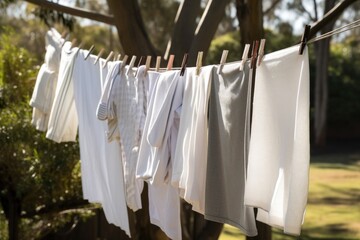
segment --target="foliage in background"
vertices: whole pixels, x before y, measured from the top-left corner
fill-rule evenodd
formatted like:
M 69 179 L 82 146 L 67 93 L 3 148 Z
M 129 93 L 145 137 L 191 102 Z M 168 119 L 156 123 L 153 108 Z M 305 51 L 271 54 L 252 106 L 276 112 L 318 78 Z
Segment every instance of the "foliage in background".
M 146 23 L 145 26 L 151 40 L 154 46 L 156 46 L 157 50 L 161 52 L 165 52 L 167 44 L 171 37 L 173 26 L 174 28 L 174 15 L 175 17 L 178 9 L 179 3 L 178 1 L 158 0 L 153 1 L 139 1 L 140 8 L 144 22 Z
M 30 53 L 24 49 L 13 45 L 14 31 L 2 29 L 0 40 L 1 44 L 0 49 L 0 199 L 5 217 L 9 220 L 9 205 L 13 204 L 12 200 L 20 204 L 20 210 L 17 214 L 23 218 L 19 235 L 23 238 L 34 237 L 33 227 L 45 226 L 41 231 L 52 229 L 56 222 L 61 222 L 61 218 L 57 214 L 63 205 L 76 202 L 82 199 L 81 190 L 78 145 L 74 143 L 66 143 L 60 144 L 51 142 L 45 138 L 44 134 L 36 130 L 31 124 L 32 109 L 28 104 L 38 69 L 35 67 L 34 60 Z
M 355 122 L 359 123 L 360 117 L 360 39 L 355 36 L 350 36 L 341 43 L 332 44 L 331 49 L 329 75 L 329 106 L 328 110 L 329 116 L 329 125 L 335 126 L 352 124 Z

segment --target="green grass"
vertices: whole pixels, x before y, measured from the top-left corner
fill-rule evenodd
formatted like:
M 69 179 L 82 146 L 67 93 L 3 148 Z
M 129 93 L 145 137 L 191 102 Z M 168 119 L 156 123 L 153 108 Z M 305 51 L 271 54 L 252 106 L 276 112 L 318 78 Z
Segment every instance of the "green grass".
M 356 240 L 360 239 L 360 153 L 355 154 L 330 154 L 312 157 L 310 169 L 310 180 L 308 200 L 304 224 L 302 228 L 301 236 L 297 237 L 289 236 L 285 234 L 280 230 L 273 228 L 273 232 L 272 236 L 274 240 L 293 240 L 298 239 L 305 240 L 316 239 L 339 240 Z M 245 237 L 238 229 L 226 224 L 219 240 L 226 240 L 245 239 Z

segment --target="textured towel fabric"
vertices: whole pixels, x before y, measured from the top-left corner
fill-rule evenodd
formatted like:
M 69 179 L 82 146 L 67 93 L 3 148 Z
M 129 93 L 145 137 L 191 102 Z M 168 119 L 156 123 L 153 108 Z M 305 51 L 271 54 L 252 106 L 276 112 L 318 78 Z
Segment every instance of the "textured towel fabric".
M 284 232 L 295 235 L 299 235 L 307 201 L 308 189 L 309 155 L 309 77 L 308 54 L 306 49 L 303 55 L 298 54 L 298 46 L 295 46 L 265 55 L 262 64 L 257 68 L 254 96 L 252 123 L 247 179 L 245 193 L 245 204 L 260 208 L 256 219 L 272 226 L 283 228 Z
M 246 140 L 246 114 L 248 102 L 251 98 L 251 89 L 248 88 L 249 82 L 249 68 L 247 63 L 243 71 L 239 71 L 240 64 L 236 63 L 223 65 L 222 71 L 218 74 L 216 67 L 213 71 L 209 104 L 209 133 L 206 187 L 205 218 L 214 221 L 229 224 L 239 228 L 248 236 L 257 236 L 254 212 L 253 208 L 244 205 L 244 196 L 246 176 L 245 172 L 246 168 L 245 144 Z

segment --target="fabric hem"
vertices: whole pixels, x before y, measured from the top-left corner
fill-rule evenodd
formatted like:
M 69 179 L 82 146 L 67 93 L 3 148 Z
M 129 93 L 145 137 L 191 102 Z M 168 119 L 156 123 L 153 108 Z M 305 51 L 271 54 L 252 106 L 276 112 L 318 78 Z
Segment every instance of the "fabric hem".
M 238 228 L 239 229 L 245 234 L 251 237 L 259 235 L 257 229 L 253 230 L 247 230 L 242 226 L 235 222 L 231 220 L 226 218 L 218 217 L 210 215 L 205 215 L 205 219 L 207 220 L 214 221 L 231 225 Z

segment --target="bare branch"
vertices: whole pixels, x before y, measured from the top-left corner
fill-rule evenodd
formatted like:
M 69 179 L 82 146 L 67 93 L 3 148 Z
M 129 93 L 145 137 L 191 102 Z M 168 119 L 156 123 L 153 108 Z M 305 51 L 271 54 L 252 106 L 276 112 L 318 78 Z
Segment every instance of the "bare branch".
M 315 14 L 315 18 L 317 22 L 318 20 L 318 11 L 317 4 L 316 0 L 313 0 L 314 10 Z
M 309 20 L 310 18 L 312 21 L 316 21 L 318 20 L 314 18 L 311 14 L 304 6 L 301 0 L 300 2 L 300 6 L 303 11 L 309 16 Z
M 318 31 L 319 31 L 325 26 L 332 21 L 340 16 L 346 8 L 355 2 L 357 1 L 355 0 L 344 0 L 338 3 L 338 4 L 325 14 L 323 18 L 313 24 L 312 25 L 310 31 L 309 38 L 311 38 L 315 36 Z
M 57 204 L 49 205 L 39 210 L 35 210 L 27 212 L 21 215 L 22 218 L 31 218 L 36 215 L 40 215 L 52 213 L 59 212 L 70 209 L 79 208 L 87 206 L 89 206 L 89 202 L 87 200 L 79 199 L 72 199 L 74 200 L 67 201 L 61 204 Z
M 263 12 L 264 17 L 266 15 L 270 12 L 279 4 L 281 0 L 276 0 L 272 2 L 271 6 L 270 6 L 265 10 Z
M 114 25 L 114 19 L 112 16 L 100 14 L 95 12 L 89 11 L 82 9 L 74 7 L 69 7 L 58 4 L 57 3 L 44 0 L 25 0 L 25 1 L 39 6 L 45 8 L 54 10 L 68 14 L 79 17 L 85 18 L 96 21 L 111 25 Z

